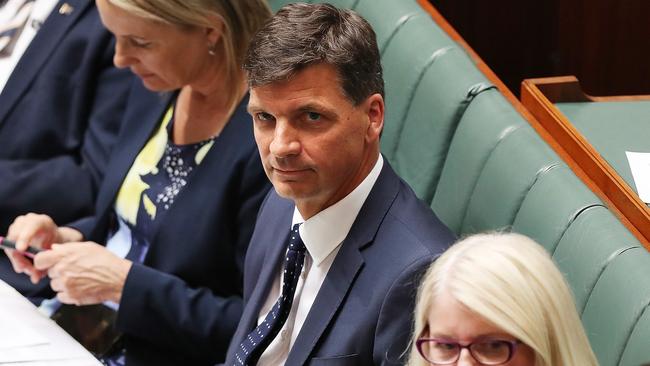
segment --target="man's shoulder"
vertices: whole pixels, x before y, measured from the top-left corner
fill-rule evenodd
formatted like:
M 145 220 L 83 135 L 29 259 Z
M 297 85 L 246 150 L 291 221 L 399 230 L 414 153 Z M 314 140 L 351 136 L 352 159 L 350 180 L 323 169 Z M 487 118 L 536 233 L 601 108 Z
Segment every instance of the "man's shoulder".
M 455 236 L 447 226 L 437 217 L 429 206 L 419 198 L 406 182 L 397 176 L 394 172 L 390 171 L 396 181 L 397 190 L 393 201 L 389 207 L 384 218 L 381 223 L 375 240 L 382 240 L 386 237 L 392 239 L 401 238 L 398 242 L 401 247 L 436 255 L 443 251 L 455 240 Z

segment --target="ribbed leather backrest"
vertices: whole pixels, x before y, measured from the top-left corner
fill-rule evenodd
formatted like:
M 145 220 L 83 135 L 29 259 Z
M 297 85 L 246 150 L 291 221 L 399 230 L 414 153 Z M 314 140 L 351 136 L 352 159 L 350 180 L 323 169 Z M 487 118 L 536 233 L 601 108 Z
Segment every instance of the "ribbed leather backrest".
M 612 366 L 619 365 L 628 341 L 636 328 L 638 322 L 650 303 L 650 254 L 643 248 L 632 248 L 617 256 L 612 260 L 602 273 L 588 299 L 582 316 L 582 320 L 593 348 L 602 366 Z M 650 343 L 647 339 L 645 350 L 641 350 L 646 356 L 650 354 L 648 347 Z M 589 256 L 587 251 L 583 256 Z
M 457 234 L 463 233 L 463 223 L 479 177 L 492 151 L 509 135 L 515 132 L 519 129 L 527 127 L 526 123 L 505 99 L 499 91 L 492 89 L 479 94 L 470 104 L 461 118 L 451 142 L 447 156 L 431 205 L 434 211 L 447 226 Z
M 492 229 L 509 228 L 512 224 L 519 209 L 524 199 L 539 177 L 543 175 L 554 166 L 559 164 L 560 160 L 529 126 L 524 126 L 506 136 L 497 144 L 488 157 L 470 197 L 469 205 L 461 226 L 461 233 L 474 233 Z
M 413 188 L 420 198 L 428 202 L 432 200 L 451 140 L 465 110 L 476 96 L 492 87 L 482 73 L 477 70 L 465 52 L 458 48 L 446 48 L 429 61 L 416 84 L 416 88 L 408 104 L 401 128 L 397 133 L 397 143 L 393 159 L 393 166 L 398 172 Z
M 565 232 L 574 221 L 585 209 L 602 204 L 601 200 L 592 193 L 575 175 L 567 166 L 562 163 L 554 166 L 538 174 L 536 180 L 525 197 L 517 213 L 512 226 L 513 230 L 529 236 L 541 244 L 552 254 L 555 250 Z M 527 154 L 524 149 L 521 154 Z
M 386 108 L 385 123 L 381 143 L 382 153 L 393 163 L 401 130 L 410 104 L 419 82 L 432 60 L 444 49 L 451 46 L 455 47 L 455 43 L 435 24 L 428 14 L 421 14 L 408 20 L 393 37 L 382 52 L 382 63 L 384 70 L 384 76 L 386 92 Z
M 632 248 L 641 248 L 641 244 L 637 240 L 606 207 L 597 205 L 585 209 L 580 213 L 564 232 L 553 253 L 553 257 L 573 291 L 578 311 L 582 313 L 589 297 L 598 280 L 609 264 L 619 255 Z
M 632 366 L 645 365 L 650 363 L 650 356 L 648 351 L 648 347 L 650 338 L 650 307 L 646 306 L 630 335 L 619 364 L 622 366 Z
M 427 15 L 415 0 L 401 0 L 397 1 L 391 0 L 358 0 L 354 6 L 354 10 L 364 17 L 372 26 L 375 31 L 378 45 L 380 50 L 383 50 L 392 38 L 400 29 L 404 25 L 413 18 L 420 15 Z

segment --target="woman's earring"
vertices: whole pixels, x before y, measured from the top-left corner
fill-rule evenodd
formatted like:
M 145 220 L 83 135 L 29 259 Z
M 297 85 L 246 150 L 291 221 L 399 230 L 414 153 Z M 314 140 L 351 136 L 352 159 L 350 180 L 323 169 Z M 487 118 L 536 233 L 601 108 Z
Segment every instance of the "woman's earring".
M 212 56 L 215 56 L 216 54 L 216 44 L 213 44 L 208 47 L 208 54 Z

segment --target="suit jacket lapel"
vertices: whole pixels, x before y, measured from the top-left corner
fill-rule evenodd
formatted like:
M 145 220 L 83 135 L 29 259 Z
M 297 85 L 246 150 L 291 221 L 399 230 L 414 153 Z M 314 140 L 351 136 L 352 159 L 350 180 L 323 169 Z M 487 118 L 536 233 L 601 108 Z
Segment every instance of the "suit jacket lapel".
M 270 207 L 267 212 L 272 212 L 272 219 L 268 220 L 263 216 L 258 217 L 258 223 L 262 222 L 266 229 L 255 240 L 265 240 L 269 238 L 276 238 L 273 242 L 269 242 L 264 252 L 254 253 L 263 255 L 263 264 L 254 286 L 250 292 L 250 296 L 245 292 L 244 299 L 246 303 L 245 309 L 238 328 L 238 332 L 233 339 L 239 344 L 244 338 L 257 324 L 257 320 L 262 307 L 266 301 L 272 284 L 278 275 L 280 266 L 285 254 L 288 242 L 292 216 L 294 207 L 292 202 L 284 199 L 279 199 L 275 193 L 271 193 L 270 204 L 281 206 L 277 209 Z
M 93 3 L 93 1 L 87 0 L 70 0 L 64 1 L 74 8 L 73 12 L 63 15 L 58 13 L 58 9 L 65 2 L 61 0 L 54 8 L 51 14 L 44 23 L 41 30 L 38 32 L 14 69 L 11 76 L 2 92 L 3 101 L 0 105 L 0 121 L 4 120 L 6 116 L 29 86 L 43 65 L 60 43 L 61 38 L 65 35 L 67 31 L 76 21 Z
M 248 102 L 248 95 L 240 101 L 240 102 L 228 123 L 225 126 L 206 155 L 201 163 L 201 167 L 195 170 L 185 187 L 181 191 L 176 198 L 174 203 L 164 217 L 154 220 L 151 231 L 155 233 L 152 242 L 157 242 L 156 238 L 167 228 L 174 230 L 173 225 L 164 225 L 169 222 L 175 223 L 175 217 L 187 215 L 187 207 L 182 204 L 184 195 L 192 197 L 194 192 L 203 188 L 206 181 L 213 175 L 215 171 L 226 171 L 225 166 L 230 165 L 231 154 L 236 154 L 231 142 L 240 140 L 242 126 L 251 126 L 250 117 L 246 110 Z M 154 251 L 162 250 L 162 252 L 166 251 L 158 245 L 153 245 L 149 251 L 146 258 Z
M 159 126 L 165 113 L 175 94 L 171 93 L 162 96 L 144 89 L 144 87 L 134 85 L 133 89 L 138 89 L 139 92 L 131 93 L 129 107 L 125 115 L 120 137 L 111 154 L 111 158 L 106 170 L 105 178 L 97 198 L 96 215 L 106 215 L 110 210 L 123 181 L 137 155 L 149 139 L 154 130 Z M 93 237 L 100 236 L 95 239 L 105 240 L 105 228 L 97 228 L 100 232 L 94 233 Z
M 362 267 L 364 262 L 361 250 L 368 245 L 371 245 L 380 225 L 397 195 L 399 188 L 399 179 L 385 160 L 382 171 L 358 215 L 348 235 L 344 241 L 324 281 L 295 342 L 289 354 L 286 364 L 305 364 L 318 341 L 327 328 L 351 288 L 355 278 Z

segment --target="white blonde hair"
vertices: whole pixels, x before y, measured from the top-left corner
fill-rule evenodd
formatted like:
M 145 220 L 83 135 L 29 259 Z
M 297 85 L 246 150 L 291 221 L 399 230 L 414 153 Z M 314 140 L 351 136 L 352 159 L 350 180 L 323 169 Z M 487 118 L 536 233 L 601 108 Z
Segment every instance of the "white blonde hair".
M 451 296 L 470 310 L 530 347 L 535 353 L 535 366 L 587 366 L 598 365 L 581 323 L 569 288 L 564 278 L 545 249 L 526 236 L 510 233 L 488 233 L 469 236 L 454 245 L 433 263 L 427 272 L 419 289 L 414 318 L 415 323 L 408 365 L 427 365 L 426 361 L 420 357 L 414 343 L 426 328 L 431 307 L 439 296 Z
M 215 18 L 223 22 L 223 32 L 219 45 L 222 49 L 225 60 L 219 60 L 225 63 L 225 73 L 224 84 L 229 85 L 239 85 L 244 79 L 245 75 L 241 67 L 250 40 L 260 27 L 269 19 L 272 14 L 266 0 L 107 0 L 112 4 L 134 15 L 142 18 L 182 27 L 216 27 Z M 235 99 L 230 103 L 237 103 Z

